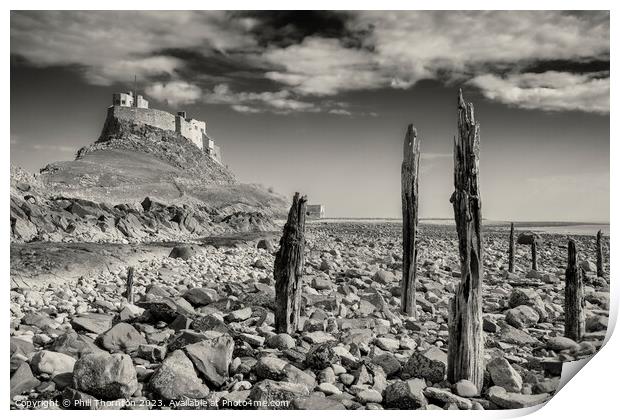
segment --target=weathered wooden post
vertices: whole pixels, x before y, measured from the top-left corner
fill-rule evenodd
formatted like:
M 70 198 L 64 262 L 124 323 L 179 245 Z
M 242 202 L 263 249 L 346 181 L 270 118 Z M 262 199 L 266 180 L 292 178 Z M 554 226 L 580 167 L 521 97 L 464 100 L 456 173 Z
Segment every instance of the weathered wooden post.
M 127 276 L 125 296 L 127 299 L 128 303 L 133 304 L 134 302 L 133 284 L 134 280 L 134 268 L 135 267 L 131 266 L 128 268 L 127 275 Z
M 416 239 L 418 219 L 418 181 L 420 150 L 420 143 L 415 127 L 409 123 L 404 141 L 403 158 L 401 169 L 401 186 L 403 225 L 402 229 L 403 241 L 403 276 L 401 282 L 401 310 L 412 317 L 417 318 L 415 294 L 416 286 L 417 252 L 417 246 Z
M 470 380 L 480 392 L 483 384 L 483 357 L 482 308 L 483 250 L 481 228 L 482 217 L 481 212 L 481 199 L 479 187 L 479 167 L 480 125 L 475 121 L 473 104 L 464 102 L 461 89 L 459 90 L 458 103 L 458 135 L 455 139 L 454 152 L 454 182 L 455 190 L 450 200 L 453 205 L 459 244 L 461 275 L 461 280 L 456 292 L 450 303 L 448 357 L 448 380 L 454 383 L 462 379 Z
M 280 242 L 280 247 L 276 254 L 274 266 L 274 274 L 276 294 L 275 324 L 277 333 L 293 334 L 297 329 L 300 313 L 302 279 L 304 262 L 306 205 L 307 201 L 306 196 L 300 197 L 299 193 L 295 193 Z
M 515 255 L 514 248 L 515 244 L 514 233 L 514 223 L 511 222 L 510 229 L 509 244 L 508 255 L 509 263 L 509 267 L 508 271 L 511 273 L 514 273 L 514 267 Z
M 582 273 L 578 263 L 578 256 L 575 241 L 569 238 L 568 249 L 568 262 L 565 274 L 565 308 L 565 336 L 575 341 L 580 341 L 585 331 L 585 314 L 583 310 L 584 301 L 583 300 L 583 290 Z
M 596 245 L 597 261 L 597 276 L 599 277 L 603 277 L 604 275 L 604 270 L 603 247 L 603 243 L 602 232 L 600 229 L 597 233 Z
M 537 265 L 537 242 L 535 237 L 531 245 L 532 265 L 531 269 L 536 271 L 538 270 Z

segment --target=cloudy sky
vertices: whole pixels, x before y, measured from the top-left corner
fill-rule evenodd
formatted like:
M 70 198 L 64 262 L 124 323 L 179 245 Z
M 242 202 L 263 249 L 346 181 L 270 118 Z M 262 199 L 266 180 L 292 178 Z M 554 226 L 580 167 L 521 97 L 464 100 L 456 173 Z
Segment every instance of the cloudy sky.
M 420 186 L 422 217 L 451 217 L 452 145 L 456 122 L 456 91 L 462 86 L 467 100 L 474 103 L 481 126 L 481 183 L 484 217 L 499 220 L 609 221 L 609 15 L 605 12 L 68 12 L 11 12 L 11 163 L 35 171 L 51 161 L 72 159 L 75 150 L 97 139 L 113 92 L 130 89 L 136 74 L 140 88 L 154 108 L 189 111 L 190 115 L 207 121 L 208 131 L 223 148 L 224 159 L 240 180 L 268 185 L 286 195 L 302 190 L 313 202 L 325 204 L 329 216 L 398 217 L 400 213 L 400 167 L 403 137 L 408 123 L 414 123 L 422 140 L 422 164 Z

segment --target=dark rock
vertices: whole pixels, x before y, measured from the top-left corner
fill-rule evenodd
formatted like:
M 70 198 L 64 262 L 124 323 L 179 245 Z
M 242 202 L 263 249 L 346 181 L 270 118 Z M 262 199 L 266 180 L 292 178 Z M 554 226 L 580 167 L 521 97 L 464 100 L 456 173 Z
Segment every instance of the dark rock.
M 403 371 L 413 377 L 423 378 L 435 383 L 441 382 L 445 377 L 447 369 L 447 356 L 443 351 L 436 347 L 432 347 L 424 352 L 414 352 L 403 369 Z
M 315 345 L 311 348 L 307 354 L 306 359 L 306 364 L 313 369 L 317 370 L 321 370 L 326 368 L 334 364 L 339 363 L 340 357 L 333 351 L 334 343 L 323 343 L 321 344 Z
M 183 297 L 194 306 L 203 306 L 219 301 L 219 295 L 215 290 L 207 288 L 193 288 L 186 291 L 183 295 Z
M 385 373 L 388 377 L 399 374 L 402 367 L 399 361 L 393 354 L 389 353 L 383 353 L 383 354 L 376 356 L 372 359 L 372 362 L 382 367 Z
M 266 341 L 267 346 L 281 350 L 290 349 L 294 348 L 296 344 L 295 340 L 288 334 L 284 333 L 280 333 L 269 337 Z
M 132 325 L 122 322 L 117 324 L 109 330 L 99 336 L 98 340 L 103 348 L 111 352 L 135 352 L 141 344 L 146 344 L 146 340 Z
M 535 241 L 538 245 L 542 245 L 543 241 L 542 237 L 538 234 L 530 231 L 526 232 L 523 232 L 519 234 L 517 240 L 517 244 L 524 245 L 532 245 Z
M 264 249 L 269 252 L 273 252 L 275 249 L 275 247 L 273 243 L 270 239 L 260 239 L 257 243 L 257 248 L 260 249 Z
M 179 246 L 174 247 L 171 251 L 169 255 L 170 258 L 179 258 L 186 261 L 188 260 L 196 254 L 196 248 L 193 246 Z
M 427 400 L 423 393 L 424 388 L 426 388 L 425 380 L 417 378 L 406 381 L 397 381 L 387 387 L 384 394 L 385 404 L 387 408 L 406 409 L 418 409 L 427 405 Z

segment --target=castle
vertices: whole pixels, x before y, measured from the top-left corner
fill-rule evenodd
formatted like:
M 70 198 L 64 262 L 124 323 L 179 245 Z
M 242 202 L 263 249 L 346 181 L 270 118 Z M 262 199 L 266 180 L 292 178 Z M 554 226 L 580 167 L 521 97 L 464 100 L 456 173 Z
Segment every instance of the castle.
M 220 147 L 206 134 L 206 122 L 187 117 L 186 111 L 178 111 L 176 116 L 168 112 L 155 109 L 150 109 L 148 101 L 143 96 L 130 91 L 131 92 L 115 93 L 112 96 L 112 105 L 108 108 L 108 113 L 117 118 L 130 120 L 155 127 L 161 129 L 174 131 L 184 137 L 202 150 L 214 160 L 221 164 L 222 160 Z

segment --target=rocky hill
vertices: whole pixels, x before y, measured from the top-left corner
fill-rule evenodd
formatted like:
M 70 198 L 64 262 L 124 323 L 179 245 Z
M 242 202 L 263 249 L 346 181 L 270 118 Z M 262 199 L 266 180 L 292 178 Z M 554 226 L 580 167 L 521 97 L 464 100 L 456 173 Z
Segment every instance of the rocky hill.
M 79 150 L 74 161 L 51 163 L 34 176 L 18 168 L 11 169 L 11 239 L 17 241 L 69 241 L 114 242 L 184 239 L 233 231 L 263 230 L 271 228 L 273 219 L 282 215 L 286 205 L 284 198 L 268 191 L 261 186 L 239 183 L 231 171 L 213 160 L 199 148 L 177 133 L 119 118 L 108 116 L 99 139 L 94 143 Z

